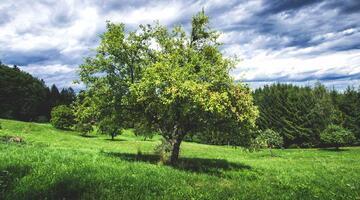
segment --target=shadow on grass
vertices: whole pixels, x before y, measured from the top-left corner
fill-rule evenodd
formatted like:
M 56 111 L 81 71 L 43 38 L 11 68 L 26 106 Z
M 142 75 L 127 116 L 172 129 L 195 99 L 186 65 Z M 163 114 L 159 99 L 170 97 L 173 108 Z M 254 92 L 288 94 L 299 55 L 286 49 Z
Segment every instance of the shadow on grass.
M 238 170 L 251 170 L 250 166 L 244 164 L 228 162 L 227 160 L 223 159 L 216 159 L 194 158 L 179 158 L 177 165 L 167 165 L 179 170 L 195 172 L 199 173 L 203 173 L 220 176 L 223 171 Z M 145 162 L 153 164 L 157 164 L 160 159 L 158 155 L 150 154 L 139 154 L 141 155 L 135 154 L 125 153 L 107 152 L 106 155 L 108 156 L 115 157 L 131 162 L 137 162 L 135 161 Z
M 335 148 L 320 148 L 319 150 L 323 151 L 338 152 L 349 151 L 349 149 Z
M 104 140 L 112 142 L 121 141 L 126 141 L 128 140 L 118 138 L 110 139 L 112 138 L 108 138 L 104 139 Z
M 82 134 L 78 135 L 81 137 L 88 138 L 96 138 L 98 136 L 92 135 L 80 135 Z
M 0 199 L 5 199 L 5 197 L 8 191 L 12 189 L 19 180 L 31 172 L 31 167 L 26 165 L 11 165 L 1 169 L 0 170 Z

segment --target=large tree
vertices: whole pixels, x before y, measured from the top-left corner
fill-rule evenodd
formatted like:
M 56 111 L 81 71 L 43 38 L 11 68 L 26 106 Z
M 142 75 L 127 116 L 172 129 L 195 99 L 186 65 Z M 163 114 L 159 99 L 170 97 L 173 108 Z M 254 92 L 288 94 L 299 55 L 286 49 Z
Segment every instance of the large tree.
M 131 85 L 131 93 L 134 97 L 136 105 L 140 105 L 142 113 L 148 128 L 157 130 L 172 146 L 170 162 L 175 163 L 178 159 L 181 142 L 187 134 L 204 134 L 221 133 L 226 137 L 230 134 L 234 137 L 241 134 L 248 134 L 240 129 L 244 127 L 253 127 L 258 113 L 253 103 L 250 88 L 240 83 L 236 84 L 228 74 L 234 65 L 233 60 L 224 58 L 219 49 L 220 45 L 217 39 L 219 34 L 209 28 L 209 19 L 202 11 L 192 18 L 192 29 L 189 35 L 179 26 L 170 31 L 163 27 L 157 27 L 154 36 L 157 49 L 157 60 L 145 69 L 140 81 Z
M 101 124 L 101 121 L 111 119 L 119 127 L 141 127 L 142 132 L 158 131 L 172 147 L 171 163 L 175 163 L 178 159 L 181 143 L 187 134 L 222 134 L 227 138 L 248 138 L 244 127 L 249 128 L 254 127 L 258 112 L 253 103 L 250 89 L 245 85 L 237 83 L 229 76 L 229 72 L 235 64 L 234 60 L 224 58 L 219 49 L 221 45 L 218 41 L 219 33 L 209 28 L 209 18 L 202 12 L 193 17 L 191 33 L 187 34 L 180 25 L 169 31 L 166 27 L 158 25 L 152 26 L 142 26 L 137 30 L 126 34 L 124 26 L 108 23 L 107 30 L 102 36 L 102 40 L 95 57 L 87 59 L 80 69 L 81 80 L 87 85 L 87 93 L 98 103 L 92 104 L 96 123 Z

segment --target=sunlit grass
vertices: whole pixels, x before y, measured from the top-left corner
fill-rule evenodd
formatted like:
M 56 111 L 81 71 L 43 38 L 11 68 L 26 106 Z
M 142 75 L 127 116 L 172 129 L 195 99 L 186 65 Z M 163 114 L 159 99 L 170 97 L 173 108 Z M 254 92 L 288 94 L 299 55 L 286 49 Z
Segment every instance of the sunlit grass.
M 344 148 L 344 151 L 334 151 L 314 149 L 299 149 L 275 150 L 276 157 L 270 157 L 270 153 L 265 150 L 258 152 L 250 153 L 240 148 L 234 148 L 226 146 L 215 146 L 184 142 L 182 145 L 180 165 L 176 167 L 165 166 L 157 163 L 157 158 L 153 153 L 154 147 L 160 143 L 159 137 L 144 141 L 142 137 L 135 137 L 130 130 L 125 131 L 123 135 L 117 137 L 115 141 L 111 141 L 109 136 L 103 135 L 94 135 L 94 137 L 82 137 L 76 132 L 56 130 L 48 124 L 29 123 L 7 120 L 1 120 L 2 126 L 0 133 L 0 199 L 143 199 L 360 199 L 360 148 Z M 19 137 L 24 140 L 20 143 L 1 140 L 4 136 Z M 138 155 L 139 150 L 142 154 Z

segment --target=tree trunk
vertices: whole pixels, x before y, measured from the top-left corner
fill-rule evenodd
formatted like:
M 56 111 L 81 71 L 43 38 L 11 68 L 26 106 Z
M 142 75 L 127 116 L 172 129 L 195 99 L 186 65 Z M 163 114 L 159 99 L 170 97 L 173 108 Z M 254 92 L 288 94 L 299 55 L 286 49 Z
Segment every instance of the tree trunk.
M 179 139 L 176 139 L 172 146 L 172 150 L 171 154 L 170 163 L 171 164 L 173 165 L 177 163 L 179 155 L 181 142 L 182 142 L 182 139 L 178 138 Z

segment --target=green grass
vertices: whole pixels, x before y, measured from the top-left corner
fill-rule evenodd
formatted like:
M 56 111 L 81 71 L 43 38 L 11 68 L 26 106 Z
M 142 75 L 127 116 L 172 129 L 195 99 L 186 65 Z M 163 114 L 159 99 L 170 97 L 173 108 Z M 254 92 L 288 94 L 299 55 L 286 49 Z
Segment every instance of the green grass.
M 3 126 L 0 132 L 0 199 L 157 199 L 360 199 L 360 147 L 346 148 L 342 151 L 334 151 L 314 149 L 299 149 L 275 150 L 276 157 L 271 157 L 268 151 L 249 153 L 239 148 L 235 149 L 231 147 L 206 145 L 183 142 L 181 149 L 181 163 L 177 168 L 158 164 L 158 158 L 153 155 L 153 149 L 159 142 L 159 137 L 144 142 L 141 137 L 135 137 L 130 130 L 118 137 L 116 141 L 110 141 L 108 136 L 100 135 L 89 137 L 82 137 L 76 132 L 56 130 L 48 124 L 27 123 L 8 120 L 0 120 Z M 6 141 L 5 136 L 19 136 L 25 141 L 20 143 Z M 138 155 L 139 150 L 142 154 Z

